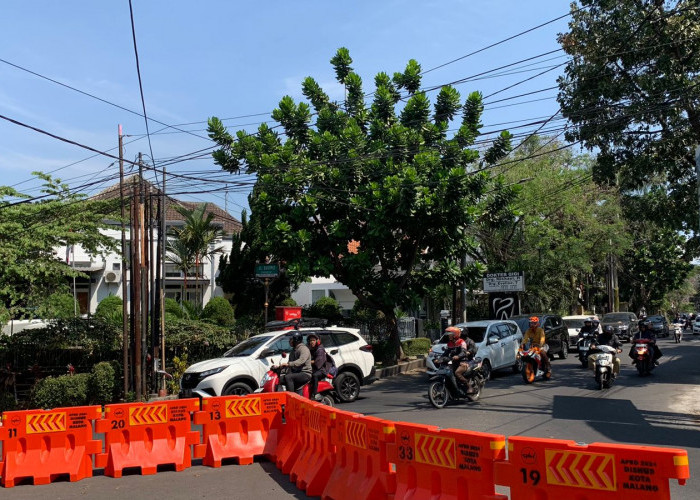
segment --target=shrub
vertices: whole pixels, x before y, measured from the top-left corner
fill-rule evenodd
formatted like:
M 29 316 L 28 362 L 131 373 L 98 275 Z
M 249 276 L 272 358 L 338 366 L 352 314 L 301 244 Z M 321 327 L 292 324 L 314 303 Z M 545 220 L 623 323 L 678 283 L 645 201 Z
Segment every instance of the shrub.
M 290 297 L 288 297 L 281 301 L 280 306 L 291 306 L 293 307 L 298 305 L 294 299 Z
M 187 353 L 191 362 L 196 362 L 222 355 L 227 350 L 242 339 L 231 329 L 205 322 L 181 319 L 166 324 L 166 360 L 172 360 L 175 356 L 182 357 L 183 353 Z
M 179 390 L 179 386 L 180 380 L 182 376 L 186 370 L 188 366 L 188 356 L 186 352 L 181 358 L 176 356 L 172 359 L 173 365 L 172 374 L 172 379 L 168 380 L 166 384 L 168 391 L 172 394 L 178 394 Z
M 207 304 L 203 310 L 202 314 L 202 318 L 210 321 L 220 326 L 229 327 L 233 326 L 235 323 L 234 309 L 228 300 L 223 297 L 213 297 Z
M 117 296 L 111 295 L 104 298 L 98 305 L 96 310 L 95 317 L 100 318 L 111 324 L 122 326 L 123 317 L 122 313 L 123 303 L 122 299 Z
M 388 340 L 378 341 L 372 343 L 372 352 L 374 356 L 375 361 L 383 361 L 391 358 L 391 348 L 390 344 Z
M 87 405 L 89 400 L 88 395 L 91 375 L 86 373 L 72 375 L 64 375 L 56 377 L 47 377 L 37 382 L 32 392 L 31 402 L 34 408 L 50 409 L 54 408 Z
M 54 293 L 47 298 L 46 302 L 39 307 L 38 311 L 41 317 L 47 319 L 70 320 L 76 316 L 76 311 L 80 312 L 77 302 L 71 294 L 65 293 Z
M 165 298 L 164 304 L 165 314 L 169 314 L 176 318 L 180 319 L 184 318 L 186 314 L 184 310 L 176 300 L 171 298 Z
M 90 376 L 88 389 L 90 404 L 106 404 L 110 403 L 114 400 L 116 381 L 115 371 L 112 365 L 108 362 L 100 362 L 93 367 Z
M 406 356 L 410 356 L 423 355 L 427 354 L 431 346 L 430 340 L 428 338 L 420 337 L 417 338 L 406 340 L 402 342 L 402 348 Z
M 330 297 L 322 297 L 317 302 L 310 306 L 304 308 L 302 316 L 306 317 L 323 318 L 333 322 L 340 320 L 342 317 L 340 306 L 336 300 Z

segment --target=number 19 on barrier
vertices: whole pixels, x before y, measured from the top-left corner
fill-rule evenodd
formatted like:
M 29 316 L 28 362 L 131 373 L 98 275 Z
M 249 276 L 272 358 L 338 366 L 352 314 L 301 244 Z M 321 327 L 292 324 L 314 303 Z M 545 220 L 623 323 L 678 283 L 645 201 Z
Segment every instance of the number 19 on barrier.
M 541 476 L 539 471 L 534 469 L 529 471 L 525 468 L 521 468 L 520 471 L 522 473 L 523 483 L 528 485 L 528 479 L 532 484 L 534 486 L 538 484 L 540 480 Z

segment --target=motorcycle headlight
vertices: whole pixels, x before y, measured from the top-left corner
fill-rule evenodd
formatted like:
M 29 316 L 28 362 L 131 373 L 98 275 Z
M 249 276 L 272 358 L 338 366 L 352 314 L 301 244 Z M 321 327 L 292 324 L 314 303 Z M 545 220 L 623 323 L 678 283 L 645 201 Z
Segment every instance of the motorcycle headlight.
M 612 363 L 611 362 L 609 359 L 605 358 L 599 358 L 598 360 L 598 364 L 602 366 L 608 366 Z
M 269 372 L 266 372 L 261 380 L 259 384 L 260 387 L 263 387 L 267 382 L 271 380 L 271 378 L 269 374 Z
M 622 332 L 622 330 L 626 330 L 630 327 L 627 325 L 620 325 L 619 328 Z
M 216 368 L 204 371 L 205 372 L 200 372 L 199 377 L 201 379 L 203 379 L 207 377 L 221 372 L 225 369 L 226 369 L 226 366 L 222 366 L 217 368 Z

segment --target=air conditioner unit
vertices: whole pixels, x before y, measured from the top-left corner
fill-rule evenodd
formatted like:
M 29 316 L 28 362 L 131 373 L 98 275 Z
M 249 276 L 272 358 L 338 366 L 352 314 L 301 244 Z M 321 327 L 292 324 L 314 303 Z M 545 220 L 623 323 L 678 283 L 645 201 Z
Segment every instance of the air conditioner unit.
M 104 274 L 104 278 L 105 282 L 110 283 L 119 283 L 121 279 L 121 273 L 118 271 L 108 271 Z

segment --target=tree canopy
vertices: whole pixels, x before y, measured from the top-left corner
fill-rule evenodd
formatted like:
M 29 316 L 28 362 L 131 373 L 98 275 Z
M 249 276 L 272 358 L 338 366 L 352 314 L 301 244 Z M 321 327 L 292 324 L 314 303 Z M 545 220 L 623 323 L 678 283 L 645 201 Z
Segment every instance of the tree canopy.
M 637 214 L 666 227 L 687 233 L 698 226 L 698 211 L 694 151 L 700 140 L 700 13 L 695 0 L 653 0 L 637 1 L 581 0 L 580 5 L 573 4 L 569 31 L 558 36 L 562 47 L 572 57 L 559 81 L 559 102 L 563 113 L 574 125 L 567 133 L 568 140 L 579 141 L 598 153 L 594 169 L 596 181 L 617 186 L 626 197 L 645 197 L 644 210 Z M 697 237 L 685 248 L 696 256 L 698 249 Z
M 117 241 L 101 233 L 100 229 L 107 228 L 106 216 L 115 212 L 117 200 L 105 201 L 87 200 L 84 195 L 71 192 L 67 185 L 46 175 L 34 172 L 46 182 L 41 194 L 36 200 L 9 187 L 0 187 L 0 302 L 14 317 L 31 314 L 51 294 L 58 291 L 68 291 L 68 278 L 84 275 L 67 264 L 65 259 L 60 258 L 56 253 L 58 247 L 69 245 L 79 245 L 89 253 L 96 255 L 109 251 L 117 251 Z
M 428 287 L 439 283 L 458 284 L 470 274 L 460 269 L 459 260 L 473 243 L 466 229 L 480 212 L 479 200 L 490 190 L 497 188 L 485 168 L 499 161 L 510 148 L 510 135 L 504 132 L 482 156 L 472 147 L 479 132 L 483 107 L 481 94 L 473 91 L 462 104 L 460 93 L 450 85 L 440 89 L 433 105 L 421 87 L 421 66 L 414 60 L 409 61 L 404 72 L 376 74 L 373 93 L 365 93 L 361 77 L 353 71 L 348 50 L 341 47 L 331 61 L 338 81 L 345 87 L 345 103 L 335 103 L 311 76 L 304 80 L 302 90 L 310 105 L 285 96 L 271 115 L 280 125 L 280 129 L 261 124 L 256 135 L 240 131 L 233 137 L 216 117 L 209 119 L 209 135 L 221 147 L 213 154 L 216 162 L 230 172 L 244 171 L 258 175 L 250 198 L 251 220 L 260 226 L 260 244 L 268 254 L 284 263 L 291 280 L 299 281 L 311 276 L 334 276 L 350 288 L 363 305 L 379 310 L 395 325 L 395 307 L 412 307 Z M 452 120 L 458 120 L 458 131 L 450 133 Z M 392 337 L 398 349 L 398 333 L 394 327 Z

